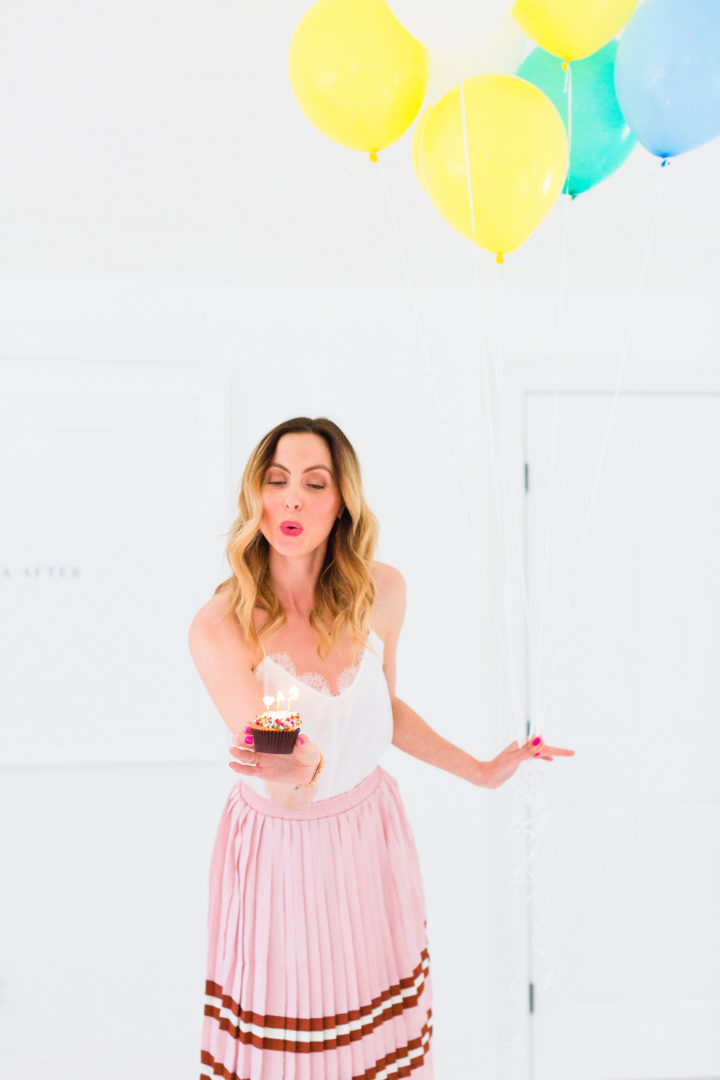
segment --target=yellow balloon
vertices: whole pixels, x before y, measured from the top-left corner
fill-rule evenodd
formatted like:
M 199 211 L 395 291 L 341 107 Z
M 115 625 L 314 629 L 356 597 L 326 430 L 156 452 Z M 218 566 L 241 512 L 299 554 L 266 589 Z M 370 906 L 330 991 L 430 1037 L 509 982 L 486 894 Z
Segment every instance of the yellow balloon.
M 453 228 L 482 248 L 501 256 L 519 247 L 545 218 L 563 187 L 570 159 L 566 129 L 557 109 L 543 92 L 526 80 L 513 76 L 492 74 L 474 77 L 453 88 L 433 106 L 424 127 L 420 150 L 420 167 L 424 188 L 438 210 Z M 469 193 L 460 86 L 464 92 L 472 208 Z
M 422 112 L 416 124 L 412 142 L 412 155 L 414 170 L 421 187 L 425 188 L 422 172 L 420 153 L 424 131 L 433 106 L 429 105 Z
M 583 58 L 595 52 L 612 39 L 628 20 L 636 7 L 638 0 L 517 0 L 510 12 L 521 28 L 545 50 L 567 61 Z
M 427 49 L 404 29 L 383 0 L 317 0 L 298 23 L 289 48 L 289 73 L 292 90 L 302 110 L 314 126 L 331 139 L 350 148 L 369 152 L 374 159 L 377 152 L 393 143 L 409 128 L 420 109 L 427 88 L 429 65 Z

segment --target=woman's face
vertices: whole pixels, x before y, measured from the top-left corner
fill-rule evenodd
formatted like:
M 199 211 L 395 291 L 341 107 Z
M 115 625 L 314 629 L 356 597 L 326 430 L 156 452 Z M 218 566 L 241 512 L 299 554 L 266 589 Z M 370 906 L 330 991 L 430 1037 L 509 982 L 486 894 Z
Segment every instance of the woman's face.
M 290 556 L 309 553 L 317 548 L 328 536 L 341 510 L 342 501 L 333 470 L 329 447 L 321 436 L 311 433 L 288 433 L 280 438 L 271 462 L 266 470 L 262 486 L 263 513 L 259 528 L 270 544 L 278 553 Z

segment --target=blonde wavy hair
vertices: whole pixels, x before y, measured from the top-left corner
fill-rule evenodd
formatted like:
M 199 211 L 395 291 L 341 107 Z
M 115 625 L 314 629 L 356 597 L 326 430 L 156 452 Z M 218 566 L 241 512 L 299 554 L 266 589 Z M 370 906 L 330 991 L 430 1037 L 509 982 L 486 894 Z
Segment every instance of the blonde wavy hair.
M 347 626 L 356 647 L 364 647 L 375 591 L 372 564 L 379 532 L 378 521 L 363 497 L 360 465 L 352 445 L 339 427 L 328 418 L 296 417 L 277 425 L 262 438 L 250 455 L 242 477 L 238 499 L 238 514 L 229 531 L 225 553 L 233 575 L 215 589 L 215 593 L 231 582 L 230 602 L 246 639 L 259 649 L 263 641 L 287 622 L 286 614 L 275 593 L 269 570 L 269 544 L 259 528 L 263 512 L 262 489 L 265 474 L 282 436 L 291 433 L 312 433 L 322 437 L 328 446 L 343 508 L 328 537 L 324 562 L 315 587 L 314 602 L 308 619 L 319 640 L 318 651 L 321 658 L 326 658 L 343 626 Z M 259 634 L 253 623 L 254 608 L 266 611 L 269 616 Z

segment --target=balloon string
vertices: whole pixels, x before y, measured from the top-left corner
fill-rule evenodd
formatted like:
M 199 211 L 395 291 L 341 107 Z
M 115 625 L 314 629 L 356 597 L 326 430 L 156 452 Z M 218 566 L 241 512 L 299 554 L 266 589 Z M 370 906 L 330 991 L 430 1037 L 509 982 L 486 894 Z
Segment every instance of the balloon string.
M 503 448 L 505 440 L 502 401 L 502 386 L 496 358 L 498 331 L 490 300 L 491 291 L 488 286 L 488 320 L 483 317 L 477 246 L 474 242 L 475 223 L 474 200 L 472 189 L 464 89 L 464 80 L 460 81 L 461 114 L 469 205 L 470 210 L 474 280 L 480 318 L 481 334 L 480 344 L 486 393 L 485 398 L 494 498 L 498 525 L 504 557 L 505 575 L 505 585 L 504 598 L 506 622 L 514 675 L 511 681 L 511 694 L 516 715 L 522 719 L 517 696 L 518 668 L 515 657 L 510 606 L 511 591 L 510 572 L 510 552 L 506 527 L 506 516 L 503 511 L 499 488 L 500 471 L 504 466 L 504 452 L 499 466 L 495 450 L 496 438 L 491 406 L 492 396 L 490 385 L 489 365 L 485 331 L 486 322 L 490 331 L 491 347 L 497 399 L 500 403 L 498 424 L 500 428 Z
M 510 608 L 512 593 L 510 530 L 509 520 L 512 526 L 512 537 L 517 568 L 516 578 L 519 583 L 521 604 L 527 633 L 530 634 L 530 618 L 524 562 L 522 540 L 514 495 L 515 485 L 504 482 L 502 490 L 502 527 L 505 551 L 505 591 L 508 626 L 513 624 Z M 501 479 L 507 480 L 504 379 L 504 354 L 501 321 L 492 303 L 492 290 L 488 288 L 491 335 L 494 347 L 491 351 L 494 379 L 498 404 L 499 452 L 500 463 L 498 472 Z M 508 271 L 495 271 L 498 282 L 497 298 L 499 309 L 501 296 L 500 277 Z M 525 717 L 523 711 L 518 709 L 518 719 L 525 728 Z M 521 672 L 516 664 L 517 681 L 519 685 Z M 478 257 L 476 247 L 473 252 L 477 264 Z M 507 503 L 511 508 L 508 513 Z
M 345 179 L 358 169 L 366 165 L 366 160 L 361 160 L 351 166 L 348 170 L 343 173 L 343 179 Z
M 568 190 L 571 171 L 570 165 L 571 163 L 572 139 L 572 125 L 573 121 L 572 114 L 572 75 L 571 64 L 568 63 L 566 78 L 566 84 L 568 99 Z
M 506 526 L 506 516 L 504 512 L 499 482 L 501 467 L 498 460 L 496 425 L 493 416 L 493 396 L 496 400 L 500 391 L 493 391 L 486 339 L 485 321 L 482 315 L 482 295 L 480 286 L 477 253 L 473 244 L 473 266 L 478 305 L 480 313 L 482 370 L 485 390 L 484 397 L 486 416 L 486 426 L 491 464 L 491 475 L 496 517 L 504 559 L 503 579 L 504 583 L 503 596 L 505 619 L 512 671 L 510 678 L 510 690 L 515 721 L 523 722 L 522 706 L 519 696 L 519 683 L 517 662 L 514 643 L 510 602 L 510 573 L 509 558 L 510 554 Z M 489 303 L 488 310 L 492 310 Z
M 536 904 L 543 894 L 535 892 L 536 870 L 541 866 L 548 867 L 538 856 L 537 851 L 540 835 L 540 828 L 549 814 L 549 803 L 537 793 L 537 785 L 545 779 L 534 770 L 521 767 L 514 779 L 511 824 L 508 830 L 511 840 L 525 842 L 525 856 L 510 874 L 511 895 L 513 899 L 523 888 L 525 893 L 525 926 L 514 905 L 510 906 L 512 918 L 518 925 L 519 933 L 528 937 L 531 951 L 527 968 L 532 974 L 535 955 L 546 960 L 547 956 L 537 945 L 538 931 L 544 919 L 533 918 Z M 495 433 L 490 406 L 490 374 L 484 330 L 480 337 L 486 390 L 487 429 L 490 446 L 496 510 L 505 556 L 505 587 L 506 615 L 509 638 L 512 644 L 512 621 L 510 611 L 510 556 L 505 515 L 498 491 L 499 469 L 505 470 L 504 382 L 502 375 L 503 346 L 498 319 L 494 319 L 491 301 L 491 291 L 488 286 L 488 307 L 495 346 L 492 350 L 495 384 L 499 406 L 500 449 L 501 459 L 499 468 L 495 453 Z M 528 635 L 530 631 L 530 619 L 520 529 L 511 487 L 509 496 L 520 572 L 521 592 Z M 474 238 L 474 205 L 471 181 L 463 82 L 460 91 L 465 160 L 472 233 Z M 509 995 L 518 1007 L 517 1028 L 525 1023 L 527 1004 L 527 986 L 523 986 L 524 994 L 515 992 L 516 980 L 510 980 Z M 477 246 L 472 240 L 473 272 L 481 326 L 486 325 L 482 316 L 482 294 Z M 520 1035 L 510 1035 L 506 1041 L 521 1061 L 525 1052 L 524 1041 Z M 516 683 L 513 679 L 511 690 L 517 718 L 522 721 L 515 692 Z M 543 992 L 553 983 L 553 968 L 542 985 Z M 524 745 L 521 737 L 517 745 Z M 514 649 L 513 663 L 516 672 Z
M 474 234 L 475 230 L 474 221 L 474 203 L 472 191 L 467 128 L 464 88 L 464 80 L 461 80 L 459 85 L 460 89 L 461 117 L 463 136 L 463 141 L 466 171 L 466 179 L 468 191 L 471 226 L 471 237 L 474 245 Z
M 503 637 L 481 554 L 480 546 L 472 518 L 469 512 L 469 501 L 461 478 L 462 472 L 453 453 L 451 433 L 438 391 L 437 382 L 431 361 L 430 352 L 422 324 L 414 291 L 384 170 L 382 163 L 378 161 L 378 171 L 380 175 L 398 252 L 426 367 L 435 401 L 446 438 L 447 450 L 453 473 L 457 477 L 461 501 L 467 517 L 470 533 L 480 569 L 501 653 L 512 685 L 512 675 L 508 655 L 504 646 Z
M 569 189 L 571 173 L 572 130 L 572 83 L 571 64 L 568 62 L 565 79 L 565 92 L 567 95 L 568 136 L 568 168 L 564 192 L 569 194 Z
M 491 305 L 491 318 L 495 329 L 494 338 L 496 343 L 493 358 L 493 364 L 496 385 L 500 399 L 500 414 L 501 464 L 502 475 L 506 475 L 505 454 L 506 441 L 505 436 L 504 380 L 501 370 L 498 370 L 498 356 L 501 369 L 504 362 L 504 349 L 502 337 L 502 321 L 496 318 Z M 526 628 L 530 633 L 530 618 L 527 588 L 524 569 L 523 546 L 515 499 L 509 498 L 512 516 L 513 533 L 520 572 L 519 577 L 521 588 L 521 599 Z M 497 271 L 497 279 L 499 283 L 508 271 Z M 498 300 L 502 291 L 500 283 L 498 287 Z M 506 564 L 509 588 L 509 564 Z
M 566 605 L 555 649 L 548 687 L 540 712 L 539 725 L 543 725 L 555 675 L 578 577 L 578 573 L 594 505 L 618 398 L 623 374 L 638 317 L 639 300 L 645 280 L 648 264 L 656 233 L 663 185 L 662 178 L 665 174 L 665 169 L 659 169 L 654 210 L 652 217 L 650 231 L 635 293 L 630 322 L 622 351 L 613 394 L 610 413 L 605 430 L 599 458 L 597 464 L 591 496 L 581 535 L 580 543 L 574 566 L 569 596 Z
M 515 718 L 522 723 L 522 714 L 518 691 L 518 667 L 515 653 L 510 604 L 510 580 L 509 547 L 499 487 L 499 468 L 495 446 L 496 442 L 495 429 L 492 413 L 488 353 L 485 330 L 486 324 L 482 309 L 482 290 L 480 286 L 477 248 L 473 238 L 472 245 L 474 281 L 479 312 L 479 323 L 481 328 L 480 343 L 485 390 L 486 426 L 489 444 L 493 493 L 500 540 L 504 557 L 504 591 L 503 595 L 508 642 L 512 671 L 509 675 L 510 691 Z M 459 83 L 463 140 L 472 237 L 474 238 L 475 226 L 474 203 L 471 179 L 464 88 L 464 80 Z M 498 400 L 500 397 L 500 385 L 496 362 L 494 364 Z M 491 324 L 492 305 L 488 302 L 488 313 L 487 326 Z M 502 408 L 500 408 L 500 420 L 502 420 Z
M 550 814 L 550 802 L 540 794 L 545 773 L 521 769 L 513 790 L 513 812 L 510 836 L 517 840 L 525 836 L 526 858 L 515 869 L 511 878 L 513 897 L 525 886 L 524 906 L 527 926 L 523 928 L 515 905 L 511 906 L 512 918 L 526 934 L 530 947 L 527 969 L 527 979 L 544 994 L 549 992 L 555 981 L 555 969 L 551 957 L 538 946 L 542 924 L 546 919 L 552 880 L 552 869 L 537 855 L 542 832 Z M 558 421 L 558 377 L 562 351 L 565 305 L 567 291 L 569 240 L 569 208 L 572 200 L 569 195 L 564 202 L 561 239 L 560 277 L 558 294 L 556 351 L 553 378 L 553 410 L 548 521 L 545 543 L 542 592 L 537 649 L 530 649 L 529 663 L 530 736 L 540 729 L 533 724 L 535 713 L 532 690 L 534 685 L 533 666 L 540 675 L 542 668 L 542 645 L 546 606 L 552 531 L 552 494 L 554 486 Z M 570 157 L 572 142 L 572 78 L 569 63 L 566 69 L 565 88 L 568 95 L 568 174 L 566 185 L 569 190 Z M 508 1041 L 521 1061 L 525 1051 L 524 1042 L 518 1035 Z M 517 1021 L 518 1026 L 525 1020 L 527 1001 L 515 994 L 514 999 L 520 1010 Z M 543 891 L 538 891 L 535 885 L 543 871 L 549 883 Z M 530 620 L 527 614 L 528 640 L 532 642 Z M 538 911 L 540 900 L 545 900 L 544 906 Z M 545 974 L 540 979 L 541 964 Z
M 510 878 L 515 891 L 525 882 L 527 911 L 532 910 L 531 905 L 545 894 L 532 891 L 536 875 L 527 869 L 530 864 L 546 866 L 538 857 L 536 849 L 539 841 L 539 829 L 532 827 L 534 822 L 543 822 L 543 810 L 546 816 L 549 811 L 548 804 L 536 792 L 536 786 L 545 779 L 533 769 L 521 767 L 516 775 L 514 795 L 515 805 L 522 801 L 525 817 L 518 811 L 513 815 L 516 822 L 509 831 L 515 836 L 526 836 L 526 856 Z M 427 369 L 441 421 L 446 433 L 449 456 L 459 483 L 462 501 L 466 511 L 469 506 L 456 464 L 446 418 L 438 392 L 430 355 L 415 296 L 383 167 L 379 162 L 379 169 L 399 255 Z M 468 511 L 468 520 L 471 534 L 475 540 L 475 548 L 499 644 L 512 690 L 515 684 L 508 656 L 504 647 L 500 625 L 475 534 L 474 525 Z M 527 987 L 524 996 L 514 993 L 514 979 L 509 986 L 509 994 L 521 1010 L 518 1025 L 525 1020 L 527 1005 Z M 509 1036 L 508 1043 L 521 1060 L 524 1056 L 524 1043 L 520 1036 Z M 544 957 L 544 953 L 537 947 L 534 931 L 531 936 L 532 953 Z M 541 990 L 547 990 L 552 982 L 552 972 L 542 985 Z M 542 922 L 535 920 L 531 930 L 535 931 Z M 484 371 L 488 376 L 488 364 Z M 489 406 L 489 394 L 485 401 Z
M 498 420 L 499 438 L 496 437 L 491 407 L 492 395 L 490 384 L 489 364 L 484 329 L 486 321 L 483 317 L 482 300 L 477 245 L 473 242 L 472 246 L 474 282 L 482 331 L 480 343 L 486 392 L 485 397 L 494 501 L 504 559 L 504 595 L 506 624 L 514 674 L 511 685 L 514 712 L 518 722 L 524 727 L 524 716 L 517 689 L 520 681 L 519 665 L 516 659 L 512 626 L 511 604 L 512 592 L 510 559 L 511 555 L 506 512 L 499 488 L 500 479 L 504 476 L 506 468 L 504 410 L 504 383 L 502 372 L 503 347 L 499 321 L 495 317 L 491 300 L 492 291 L 488 285 L 488 323 L 492 346 L 490 350 L 495 381 L 495 392 L 498 405 Z M 514 539 L 520 572 L 521 596 L 526 624 L 529 632 L 530 620 L 519 523 L 513 498 L 509 495 L 514 531 Z M 472 229 L 474 235 L 474 199 L 472 190 L 464 92 L 464 82 L 460 82 L 460 96 L 467 183 Z M 495 447 L 497 441 L 500 463 L 498 463 Z
M 565 300 L 567 288 L 569 237 L 568 222 L 571 199 L 568 195 L 564 201 L 561 247 L 560 281 L 557 310 L 557 338 L 552 397 L 553 405 L 550 476 L 548 490 L 548 521 L 545 538 L 541 593 L 540 616 L 538 622 L 536 649 L 531 649 L 530 663 L 531 687 L 530 697 L 531 703 L 531 730 L 539 730 L 532 721 L 536 714 L 535 706 L 540 704 L 540 680 L 542 669 L 542 657 L 543 641 L 546 613 L 553 516 L 553 494 L 555 482 L 559 395 L 558 391 L 559 371 L 561 362 L 564 324 Z
M 565 303 L 567 287 L 569 239 L 568 227 L 569 209 L 572 200 L 569 193 L 564 203 L 561 244 L 560 280 L 557 311 L 557 341 L 553 380 L 553 407 L 550 474 L 548 496 L 548 521 L 545 542 L 541 595 L 541 603 L 537 647 L 530 655 L 531 683 L 531 731 L 538 730 L 533 723 L 536 712 L 535 706 L 540 704 L 540 683 L 542 676 L 542 653 L 546 608 L 552 528 L 554 482 L 555 478 L 558 417 L 558 376 L 562 352 Z M 572 138 L 572 85 L 571 64 L 567 64 L 565 85 L 568 96 L 568 170 L 565 191 L 569 190 L 571 170 Z M 533 668 L 537 677 L 532 679 Z M 537 694 L 532 690 L 537 685 Z
M 544 993 L 550 989 L 554 982 L 555 970 L 549 956 L 538 944 L 541 927 L 547 916 L 549 897 L 554 885 L 551 868 L 538 854 L 543 832 L 550 814 L 550 805 L 541 793 L 545 780 L 545 771 L 521 766 L 510 782 L 512 795 L 511 812 L 511 825 L 508 829 L 511 852 L 524 845 L 524 855 L 517 860 L 509 876 L 511 920 L 517 929 L 517 939 L 528 942 L 529 950 L 527 965 L 520 978 L 511 978 L 509 986 L 509 996 L 515 1007 L 510 1029 L 517 1033 L 509 1035 L 505 1042 L 525 1065 L 526 1039 L 522 1034 L 528 1022 L 528 982 Z

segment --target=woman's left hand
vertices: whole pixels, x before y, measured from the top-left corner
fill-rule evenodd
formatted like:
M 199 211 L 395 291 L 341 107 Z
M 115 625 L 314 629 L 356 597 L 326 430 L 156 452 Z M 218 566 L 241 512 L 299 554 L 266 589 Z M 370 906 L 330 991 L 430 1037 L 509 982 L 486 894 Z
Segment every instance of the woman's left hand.
M 519 747 L 518 740 L 512 742 L 495 758 L 488 762 L 487 779 L 483 786 L 494 788 L 498 787 L 513 775 L 521 763 L 529 758 L 538 757 L 542 760 L 552 761 L 555 756 L 573 756 L 576 751 L 569 749 L 549 746 L 544 743 L 541 736 L 536 736 L 532 739 L 528 737 L 523 747 Z

